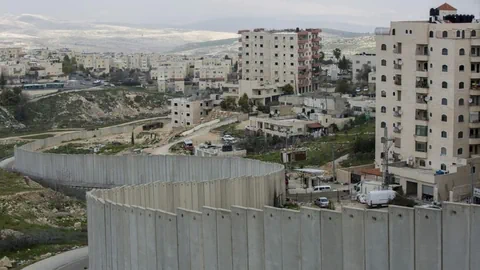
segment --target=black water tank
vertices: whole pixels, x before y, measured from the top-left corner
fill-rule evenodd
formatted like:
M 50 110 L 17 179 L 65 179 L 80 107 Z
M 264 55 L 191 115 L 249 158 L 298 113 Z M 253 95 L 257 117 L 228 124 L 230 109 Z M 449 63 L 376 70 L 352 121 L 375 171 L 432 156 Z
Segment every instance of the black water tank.
M 430 10 L 430 16 L 435 16 L 435 10 L 436 9 L 432 8 Z

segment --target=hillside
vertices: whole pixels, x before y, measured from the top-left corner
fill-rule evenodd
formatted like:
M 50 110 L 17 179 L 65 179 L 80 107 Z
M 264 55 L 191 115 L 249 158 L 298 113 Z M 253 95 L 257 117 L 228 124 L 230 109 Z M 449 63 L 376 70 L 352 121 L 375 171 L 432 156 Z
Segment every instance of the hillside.
M 167 113 L 166 99 L 163 94 L 156 92 L 150 92 L 134 90 L 116 89 L 110 89 L 112 90 L 71 92 L 61 93 L 44 98 L 37 101 L 27 103 L 24 108 L 23 112 L 24 118 L 21 122 L 16 121 L 11 113 L 6 110 L 0 110 L 0 120 L 2 116 L 5 121 L 0 121 L 0 131 L 11 131 L 9 127 L 13 123 L 17 126 L 17 131 L 22 131 L 21 128 L 26 126 L 28 130 L 43 130 L 55 128 L 62 128 L 102 126 L 141 118 L 145 118 L 159 116 Z M 15 108 L 8 108 L 11 112 Z
M 29 48 L 41 47 L 58 48 L 70 48 L 82 51 L 82 50 L 102 52 L 165 52 L 188 43 L 192 43 L 225 39 L 238 37 L 235 33 L 167 28 L 148 28 L 140 26 L 103 23 L 63 21 L 39 15 L 24 14 L 19 16 L 9 15 L 0 16 L 0 46 L 21 46 Z

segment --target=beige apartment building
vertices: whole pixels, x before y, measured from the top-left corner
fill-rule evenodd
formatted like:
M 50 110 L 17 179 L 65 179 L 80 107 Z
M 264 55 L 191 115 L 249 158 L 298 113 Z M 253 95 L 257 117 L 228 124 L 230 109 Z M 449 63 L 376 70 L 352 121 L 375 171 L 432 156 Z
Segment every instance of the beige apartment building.
M 201 90 L 209 88 L 221 89 L 226 82 L 229 74 L 230 74 L 232 66 L 232 60 L 223 58 L 204 58 L 206 59 L 196 60 L 194 65 L 193 80 L 194 82 L 198 83 L 199 89 Z
M 369 66 L 373 72 L 376 68 L 376 54 L 362 53 L 359 54 L 354 55 L 351 57 L 352 63 L 352 80 L 355 84 L 356 83 L 358 82 L 357 78 L 357 74 L 360 73 L 364 66 L 365 65 Z
M 22 54 L 23 56 L 23 48 L 19 47 L 3 47 L 1 48 L 0 49 L 0 60 L 11 60 L 19 58 Z
M 208 116 L 209 112 L 213 109 L 213 101 L 208 99 L 204 100 L 192 100 L 184 98 L 176 98 L 171 100 L 171 109 L 172 127 L 190 127 L 199 124 L 204 117 Z
M 240 48 L 239 70 L 241 70 L 241 74 L 242 80 L 253 81 L 257 81 L 261 84 L 270 85 L 281 87 L 288 84 L 292 85 L 297 93 L 310 92 L 319 88 L 320 66 L 320 29 L 305 29 L 267 30 L 261 28 L 252 30 L 242 30 L 238 32 L 241 36 L 240 40 L 242 44 Z
M 470 171 L 474 171 L 474 179 L 478 182 L 480 166 L 480 21 L 471 16 L 457 15 L 457 10 L 447 3 L 431 11 L 429 21 L 414 21 L 392 22 L 390 28 L 376 28 L 376 35 L 376 166 L 382 169 L 384 155 L 388 154 L 389 172 L 394 174 L 396 181 L 402 185 L 406 193 L 421 198 L 441 201 L 446 200 L 453 194 L 456 198 L 461 187 L 470 184 Z M 386 127 L 389 139 L 394 139 L 393 145 L 385 154 L 383 140 Z

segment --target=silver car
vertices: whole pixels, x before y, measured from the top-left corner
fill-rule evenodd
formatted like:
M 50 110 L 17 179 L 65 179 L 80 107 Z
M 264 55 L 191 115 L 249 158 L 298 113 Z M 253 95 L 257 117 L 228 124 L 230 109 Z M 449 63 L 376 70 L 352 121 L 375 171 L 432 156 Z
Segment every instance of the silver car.
M 321 197 L 319 198 L 315 201 L 315 205 L 317 205 L 319 207 L 324 208 L 328 207 L 329 203 L 329 200 L 325 197 Z

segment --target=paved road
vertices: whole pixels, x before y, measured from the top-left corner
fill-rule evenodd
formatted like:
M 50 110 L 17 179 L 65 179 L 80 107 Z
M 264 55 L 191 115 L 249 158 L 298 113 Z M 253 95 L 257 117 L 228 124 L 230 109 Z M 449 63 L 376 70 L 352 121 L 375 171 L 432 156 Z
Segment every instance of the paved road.
M 29 266 L 23 269 L 25 270 L 81 270 L 88 269 L 88 247 L 82 248 L 66 252 L 46 259 Z

